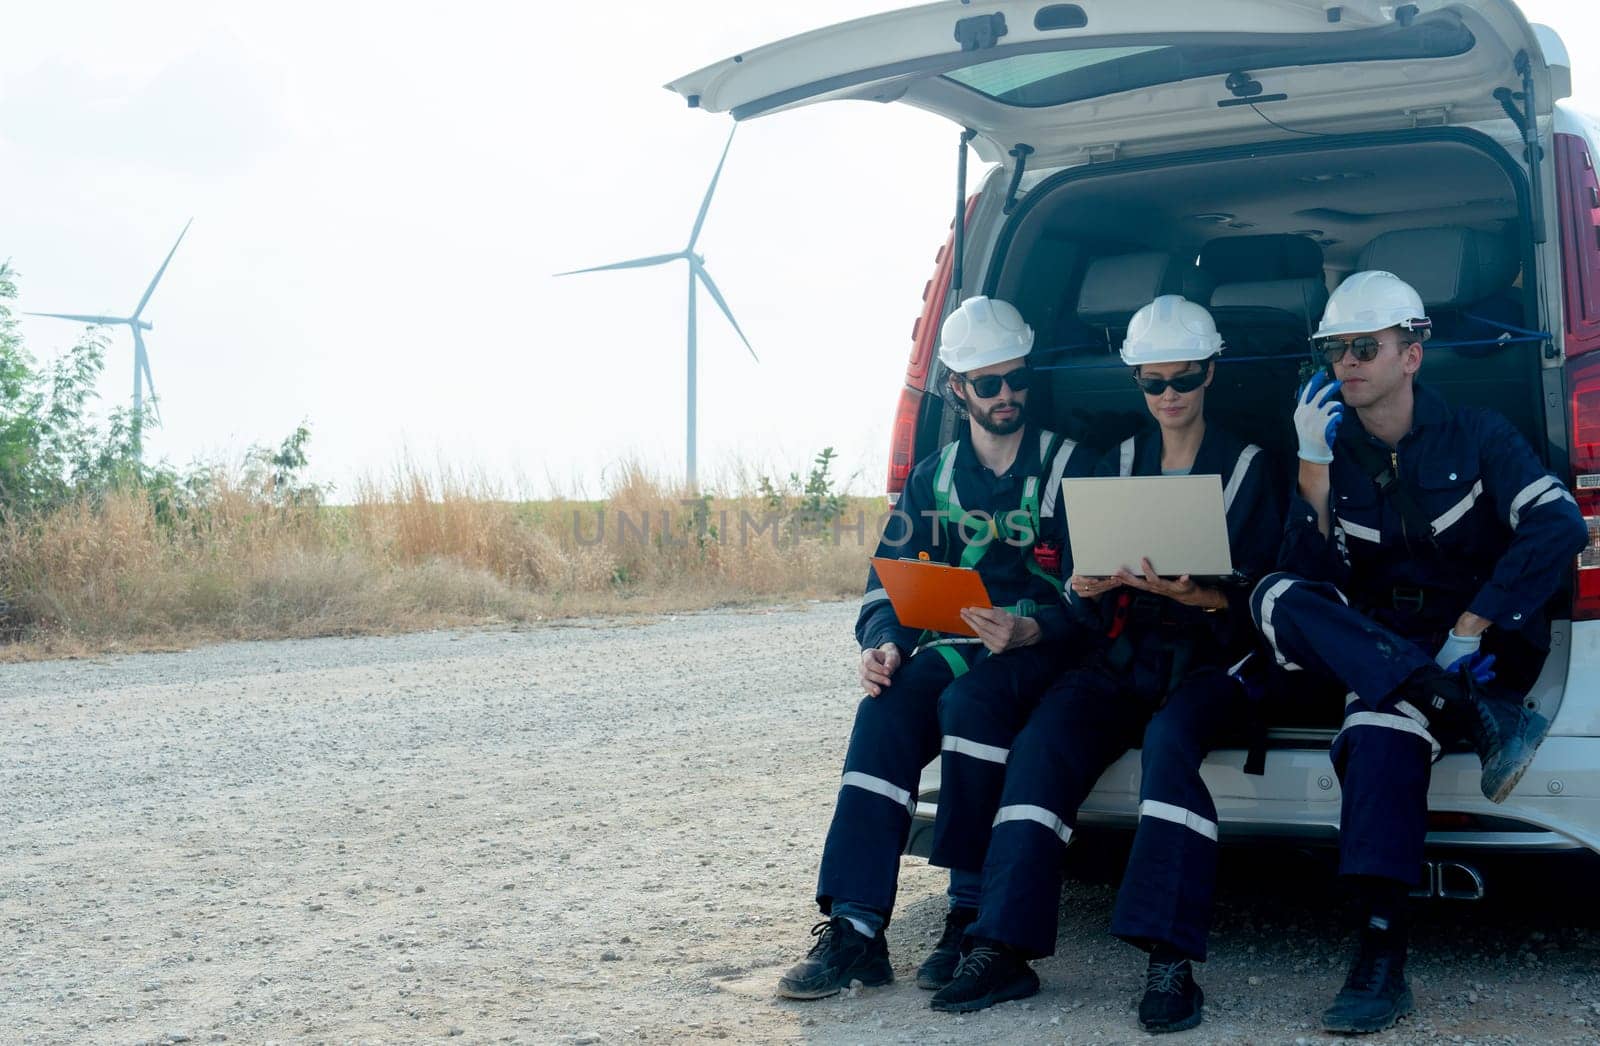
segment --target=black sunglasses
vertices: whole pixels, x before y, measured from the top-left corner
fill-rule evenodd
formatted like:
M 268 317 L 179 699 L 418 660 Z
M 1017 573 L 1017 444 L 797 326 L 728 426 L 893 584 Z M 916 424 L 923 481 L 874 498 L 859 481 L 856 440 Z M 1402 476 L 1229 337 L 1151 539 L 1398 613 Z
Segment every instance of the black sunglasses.
M 1031 371 L 1026 367 L 1021 367 L 1003 375 L 986 375 L 975 378 L 963 376 L 963 379 L 978 397 L 986 399 L 999 395 L 1003 383 L 1016 393 L 1027 390 L 1031 381 Z
M 1181 394 L 1187 394 L 1201 387 L 1207 378 L 1207 370 L 1202 370 L 1183 374 L 1170 379 L 1134 376 L 1135 383 L 1147 396 L 1162 396 L 1169 386 Z
M 1327 364 L 1332 365 L 1341 360 L 1347 351 L 1352 353 L 1359 362 L 1369 362 L 1376 358 L 1382 346 L 1381 341 L 1374 335 L 1365 335 L 1348 340 L 1336 337 L 1331 337 L 1314 340 L 1313 345 L 1315 352 L 1321 356 Z

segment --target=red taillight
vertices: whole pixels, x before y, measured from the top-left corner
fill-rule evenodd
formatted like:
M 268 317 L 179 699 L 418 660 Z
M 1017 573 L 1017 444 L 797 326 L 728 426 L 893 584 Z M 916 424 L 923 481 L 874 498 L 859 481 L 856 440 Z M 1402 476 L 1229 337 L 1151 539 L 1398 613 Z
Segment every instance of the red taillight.
M 924 393 L 908 386 L 902 389 L 892 429 L 887 488 L 890 502 L 895 504 L 904 488 L 915 462 L 915 438 L 920 409 Z
M 1587 140 L 1575 135 L 1557 134 L 1555 138 L 1558 210 L 1566 325 L 1565 352 L 1569 359 L 1600 348 L 1600 184 Z
M 1574 620 L 1600 620 L 1600 357 L 1587 356 L 1568 362 L 1568 386 L 1571 394 L 1570 419 L 1572 434 L 1571 462 L 1574 494 L 1589 529 L 1589 544 L 1578 556 L 1576 587 L 1573 615 Z
M 923 308 L 912 329 L 912 349 L 906 372 L 906 388 L 902 391 L 892 433 L 887 489 L 891 502 L 898 498 L 914 464 L 916 424 L 943 318 L 952 274 L 954 230 L 952 221 L 952 232 L 936 254 L 936 267 L 932 278 L 925 284 L 922 294 Z M 969 222 L 976 207 L 978 195 L 968 198 L 964 221 Z

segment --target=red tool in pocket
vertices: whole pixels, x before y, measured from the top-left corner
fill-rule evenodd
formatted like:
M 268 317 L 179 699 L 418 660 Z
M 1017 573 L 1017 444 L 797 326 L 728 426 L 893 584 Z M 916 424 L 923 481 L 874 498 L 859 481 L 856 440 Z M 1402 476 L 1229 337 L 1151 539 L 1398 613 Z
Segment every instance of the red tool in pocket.
M 1062 549 L 1060 544 L 1056 542 L 1039 541 L 1033 546 L 1033 555 L 1038 565 L 1045 571 L 1054 576 L 1060 577 L 1062 561 Z

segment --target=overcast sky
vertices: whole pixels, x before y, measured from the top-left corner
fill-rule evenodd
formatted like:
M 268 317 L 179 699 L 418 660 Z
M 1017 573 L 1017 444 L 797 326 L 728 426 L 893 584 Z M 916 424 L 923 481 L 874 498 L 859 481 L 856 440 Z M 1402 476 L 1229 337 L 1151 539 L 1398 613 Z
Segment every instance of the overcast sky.
M 0 252 L 19 272 L 21 309 L 127 314 L 190 215 L 195 223 L 144 315 L 165 427 L 148 440 L 150 453 L 177 461 L 234 456 L 252 442 L 275 442 L 308 419 L 317 474 L 348 493 L 358 475 L 385 472 L 404 454 L 486 474 L 528 494 L 603 492 L 610 466 L 629 455 L 674 476 L 683 469 L 686 270 L 675 266 L 555 280 L 556 271 L 682 249 L 730 121 L 690 109 L 662 83 L 735 52 L 811 28 L 904 4 L 863 0 L 754 5 L 726 0 L 634 0 L 603 4 L 131 4 L 108 2 L 13 5 L 0 38 Z M 824 445 L 835 445 L 863 491 L 881 489 L 890 423 L 922 289 L 952 210 L 954 131 L 942 119 L 904 106 L 838 102 L 742 125 L 698 248 L 762 359 L 756 363 L 701 295 L 700 470 L 703 482 L 746 468 L 797 468 Z M 1600 24 L 1588 0 L 1524 0 L 1529 19 L 1556 26 L 1574 57 L 1575 98 L 1600 111 Z M 131 343 L 124 328 L 112 333 L 104 395 L 125 403 L 131 384 Z M 30 318 L 22 328 L 34 354 L 51 358 L 77 336 L 71 324 Z

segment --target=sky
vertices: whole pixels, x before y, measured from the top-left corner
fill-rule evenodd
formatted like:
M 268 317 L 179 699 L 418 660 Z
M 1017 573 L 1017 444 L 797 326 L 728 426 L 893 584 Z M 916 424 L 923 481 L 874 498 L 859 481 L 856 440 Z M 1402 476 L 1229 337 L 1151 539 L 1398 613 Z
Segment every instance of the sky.
M 670 478 L 684 468 L 686 268 L 682 265 L 556 279 L 555 272 L 682 249 L 731 123 L 727 117 L 692 110 L 660 85 L 728 55 L 811 28 L 905 5 L 868 0 L 754 4 L 723 0 L 621 0 L 608 4 L 165 3 L 84 2 L 17 6 L 0 37 L 0 252 L 18 272 L 21 310 L 127 314 L 190 216 L 195 221 L 144 314 L 163 427 L 147 438 L 147 454 L 176 462 L 235 460 L 251 443 L 275 443 L 306 421 L 314 475 L 347 496 L 361 478 L 387 476 L 402 459 L 485 477 L 510 495 L 603 495 L 628 459 Z M 824 445 L 840 453 L 839 475 L 862 493 L 881 491 L 889 431 L 923 289 L 953 210 L 955 131 L 942 118 L 904 106 L 849 102 L 798 110 L 741 124 L 698 247 L 761 361 L 755 362 L 703 293 L 700 297 L 699 454 L 702 486 L 802 469 Z M 1529 19 L 1557 27 L 1574 57 L 1575 101 L 1600 112 L 1600 19 L 1589 0 L 1522 0 Z M 107 403 L 126 404 L 131 386 L 132 343 L 125 327 L 111 332 L 102 392 Z M 36 357 L 55 357 L 81 330 L 61 320 L 25 319 L 22 332 Z

